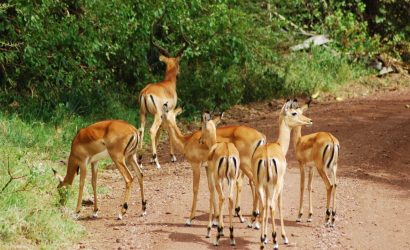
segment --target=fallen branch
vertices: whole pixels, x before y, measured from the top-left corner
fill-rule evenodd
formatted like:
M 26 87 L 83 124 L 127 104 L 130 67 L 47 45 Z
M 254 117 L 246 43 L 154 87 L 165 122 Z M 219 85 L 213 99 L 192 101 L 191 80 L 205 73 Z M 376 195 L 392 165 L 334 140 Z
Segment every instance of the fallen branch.
M 290 49 L 293 51 L 296 51 L 306 49 L 311 47 L 312 46 L 317 46 L 325 44 L 331 42 L 331 40 L 325 35 L 317 35 L 307 39 L 302 43 L 291 47 Z
M 0 192 L 0 193 L 4 193 L 2 192 L 10 185 L 13 180 L 21 179 L 27 176 L 28 175 L 24 175 L 16 177 L 11 174 L 11 172 L 9 162 L 9 158 L 8 160 L 8 165 L 7 163 L 8 171 L 9 179 L 8 181 L 3 187 Z

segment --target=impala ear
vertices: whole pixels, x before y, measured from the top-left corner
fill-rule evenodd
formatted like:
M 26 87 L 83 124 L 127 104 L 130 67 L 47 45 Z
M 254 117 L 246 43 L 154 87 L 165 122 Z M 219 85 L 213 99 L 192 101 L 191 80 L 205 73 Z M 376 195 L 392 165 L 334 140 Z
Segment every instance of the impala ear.
M 207 121 L 211 120 L 211 116 L 209 112 L 210 111 L 204 111 L 202 114 L 202 118 L 201 116 L 202 122 L 209 122 Z
M 183 109 L 180 107 L 179 107 L 175 109 L 175 112 L 176 116 L 177 116 L 183 112 Z
M 55 178 L 59 181 L 60 185 L 58 186 L 61 186 L 61 184 L 63 181 L 63 177 L 60 175 L 58 173 L 55 169 L 52 168 L 53 173 Z
M 164 62 L 165 62 L 167 58 L 163 55 L 160 55 L 159 57 L 159 61 Z
M 221 122 L 223 118 L 224 112 L 222 112 L 219 114 L 214 116 L 213 120 L 215 124 L 216 125 L 217 125 Z
M 286 102 L 283 106 L 281 112 L 282 114 L 286 113 L 291 106 L 292 105 L 292 101 L 289 99 L 288 98 Z

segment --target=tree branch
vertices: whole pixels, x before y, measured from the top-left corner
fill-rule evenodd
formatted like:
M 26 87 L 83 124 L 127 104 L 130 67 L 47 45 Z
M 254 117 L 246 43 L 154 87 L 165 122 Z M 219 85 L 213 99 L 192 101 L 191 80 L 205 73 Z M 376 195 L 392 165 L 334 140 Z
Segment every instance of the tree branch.
M 9 162 L 9 158 L 8 160 L 8 165 L 7 163 L 8 171 L 9 179 L 8 181 L 3 187 L 0 192 L 0 193 L 4 193 L 2 192 L 10 185 L 13 180 L 21 179 L 27 176 L 28 175 L 16 176 L 18 177 L 13 176 L 11 172 Z

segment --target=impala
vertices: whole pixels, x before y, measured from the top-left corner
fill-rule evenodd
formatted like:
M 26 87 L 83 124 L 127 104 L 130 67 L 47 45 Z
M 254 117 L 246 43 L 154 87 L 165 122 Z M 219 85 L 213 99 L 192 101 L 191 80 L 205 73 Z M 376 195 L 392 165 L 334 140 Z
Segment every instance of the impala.
M 141 124 L 140 128 L 141 132 L 141 139 L 140 150 L 143 146 L 143 141 L 146 119 L 146 115 L 149 113 L 154 116 L 154 120 L 150 129 L 150 134 L 152 149 L 152 157 L 151 162 L 155 164 L 157 168 L 161 168 L 157 156 L 157 151 L 156 149 L 160 132 L 159 129 L 161 125 L 161 114 L 162 106 L 167 103 L 169 109 L 175 109 L 177 102 L 177 97 L 176 86 L 177 76 L 180 74 L 179 65 L 183 51 L 188 47 L 187 39 L 183 36 L 185 44 L 176 54 L 173 58 L 167 50 L 154 42 L 153 35 L 153 31 L 154 23 L 151 28 L 150 41 L 151 45 L 159 49 L 161 54 L 159 58 L 160 61 L 166 64 L 166 70 L 164 78 L 161 82 L 151 83 L 145 86 L 140 92 L 138 97 L 140 108 L 140 120 Z M 172 143 L 170 143 L 171 161 L 175 163 L 176 159 Z M 139 161 L 140 163 L 143 155 L 139 155 Z
M 217 116 L 212 121 L 209 113 L 205 112 L 202 117 L 202 136 L 201 138 L 202 142 L 206 144 L 209 150 L 207 173 L 210 193 L 210 200 L 209 221 L 207 229 L 207 238 L 209 238 L 212 225 L 212 210 L 217 207 L 215 197 L 215 191 L 218 192 L 219 199 L 218 214 L 219 218 L 218 225 L 218 233 L 214 245 L 219 245 L 219 240 L 222 235 L 223 237 L 223 206 L 225 199 L 224 181 L 227 180 L 228 185 L 229 215 L 230 243 L 232 246 L 236 244 L 234 237 L 232 219 L 234 204 L 234 190 L 239 174 L 239 166 L 240 160 L 239 153 L 234 144 L 229 142 L 225 142 L 217 143 L 216 126 L 222 116 Z
M 186 225 L 191 225 L 195 215 L 200 176 L 200 167 L 202 163 L 207 161 L 208 154 L 209 150 L 207 146 L 200 142 L 201 134 L 201 130 L 188 135 L 183 135 L 176 124 L 176 115 L 183 111 L 179 108 L 170 111 L 165 103 L 163 107 L 162 119 L 171 139 L 171 142 L 178 151 L 184 155 L 191 165 L 193 173 L 193 199 L 191 211 L 189 218 L 186 223 Z M 250 162 L 252 155 L 257 147 L 265 143 L 266 138 L 263 134 L 252 128 L 245 126 L 224 126 L 216 129 L 217 137 L 217 142 L 232 142 L 240 153 L 240 168 L 251 179 L 252 175 Z M 244 220 L 240 212 L 240 205 L 234 209 L 242 223 Z
M 92 217 L 97 217 L 98 208 L 96 188 L 97 176 L 97 162 L 102 159 L 110 157 L 125 180 L 125 190 L 124 197 L 118 219 L 122 219 L 128 208 L 128 204 L 133 178 L 127 165 L 131 165 L 134 169 L 139 182 L 142 202 L 143 216 L 146 212 L 146 200 L 144 200 L 143 183 L 143 175 L 140 166 L 137 161 L 136 154 L 137 146 L 140 141 L 140 136 L 138 131 L 135 127 L 124 121 L 118 120 L 108 120 L 95 123 L 87 127 L 80 129 L 72 141 L 71 150 L 68 161 L 66 176 L 63 178 L 53 171 L 60 182 L 58 188 L 68 185 L 72 185 L 75 176 L 79 170 L 80 176 L 79 190 L 76 210 L 77 216 L 80 212 L 82 201 L 82 197 L 88 164 L 91 164 L 92 174 L 92 183 L 94 198 L 94 208 Z
M 313 210 L 312 205 L 312 189 L 313 169 L 316 168 L 324 183 L 327 191 L 326 217 L 325 222 L 327 226 L 334 226 L 336 214 L 336 190 L 337 184 L 336 175 L 340 146 L 338 139 L 328 132 L 320 132 L 301 136 L 301 126 L 293 128 L 293 141 L 297 159 L 299 163 L 300 171 L 300 204 L 297 222 L 300 222 L 303 214 L 303 202 L 305 174 L 305 167 L 309 168 L 308 182 L 309 202 L 309 213 L 308 222 L 312 221 Z M 310 101 L 300 108 L 297 104 L 295 105 L 296 111 L 301 114 L 309 108 Z M 331 213 L 330 207 L 331 197 L 333 201 Z M 330 214 L 333 217 L 330 224 Z
M 284 177 L 287 165 L 286 156 L 289 146 L 291 129 L 297 126 L 312 124 L 311 120 L 303 115 L 296 109 L 292 108 L 293 101 L 287 101 L 282 108 L 279 117 L 279 136 L 276 142 L 266 144 L 256 149 L 254 156 L 252 158 L 252 165 L 254 180 L 258 198 L 260 203 L 262 225 L 261 226 L 261 250 L 267 242 L 267 227 L 269 215 L 271 217 L 273 231 L 272 234 L 274 249 L 278 249 L 278 245 L 276 237 L 275 222 L 275 214 L 276 206 L 278 206 L 281 226 L 281 233 L 285 244 L 288 244 L 288 240 L 284 226 L 282 212 L 282 194 L 284 182 Z

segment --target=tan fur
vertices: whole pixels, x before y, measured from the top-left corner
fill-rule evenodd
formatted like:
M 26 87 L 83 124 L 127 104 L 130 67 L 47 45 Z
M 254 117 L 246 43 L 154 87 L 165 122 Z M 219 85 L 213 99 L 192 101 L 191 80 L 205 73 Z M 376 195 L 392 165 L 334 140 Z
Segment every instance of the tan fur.
M 181 152 L 190 163 L 193 171 L 193 201 L 190 216 L 187 223 L 190 225 L 195 216 L 197 198 L 200 176 L 200 167 L 202 163 L 207 161 L 208 151 L 208 147 L 200 141 L 202 134 L 200 130 L 189 135 L 183 135 L 177 126 L 175 118 L 177 114 L 181 112 L 180 108 L 163 113 L 162 117 L 165 127 L 169 134 L 173 145 L 179 152 Z M 250 160 L 255 149 L 260 141 L 266 141 L 265 137 L 263 134 L 252 128 L 244 126 L 227 126 L 225 127 L 217 128 L 217 142 L 229 142 L 233 143 L 239 152 L 240 156 L 240 169 L 248 170 L 248 174 L 252 175 L 250 169 Z
M 279 136 L 276 142 L 270 143 L 256 149 L 255 153 L 252 159 L 252 165 L 254 180 L 256 187 L 256 195 L 260 202 L 261 214 L 261 219 L 262 223 L 261 228 L 261 248 L 263 248 L 267 241 L 267 227 L 269 215 L 271 216 L 273 232 L 274 249 L 277 249 L 278 245 L 276 240 L 275 219 L 275 214 L 276 206 L 278 206 L 281 225 L 281 233 L 286 245 L 288 242 L 284 227 L 282 212 L 282 194 L 287 163 L 286 160 L 286 156 L 289 145 L 291 128 L 297 126 L 311 124 L 311 120 L 301 114 L 295 112 L 295 110 L 291 107 L 293 102 L 288 100 L 283 107 L 279 117 Z
M 138 98 L 140 106 L 141 132 L 141 139 L 140 150 L 143 146 L 143 139 L 147 114 L 149 113 L 154 116 L 154 120 L 150 132 L 152 151 L 153 156 L 157 154 L 156 148 L 158 144 L 159 133 L 159 129 L 161 125 L 161 112 L 163 104 L 167 104 L 169 109 L 175 109 L 177 101 L 176 83 L 179 72 L 179 65 L 180 57 L 171 57 L 169 58 L 161 55 L 159 60 L 166 64 L 166 72 L 163 81 L 155 83 L 151 83 L 141 90 Z M 153 157 L 152 161 L 156 164 L 157 168 L 161 168 L 157 157 Z M 173 162 L 175 160 L 174 151 L 171 143 L 170 150 Z
M 313 169 L 315 166 L 324 183 L 327 191 L 327 210 L 330 214 L 329 206 L 330 207 L 331 198 L 333 197 L 332 210 L 332 214 L 336 215 L 336 191 L 337 181 L 336 179 L 337 165 L 340 146 L 338 139 L 331 134 L 326 132 L 320 132 L 301 136 L 301 127 L 295 127 L 293 133 L 293 141 L 296 153 L 296 157 L 299 163 L 300 171 L 300 200 L 299 213 L 297 221 L 300 221 L 303 214 L 303 201 L 305 174 L 305 166 L 309 169 L 308 187 L 309 195 L 309 214 L 308 221 L 312 220 L 313 209 L 312 202 L 312 189 Z M 334 226 L 335 216 L 332 216 L 332 223 L 329 222 L 330 216 L 326 213 L 326 225 Z M 298 112 L 303 113 L 307 108 L 307 104 L 301 108 L 298 109 Z
M 235 245 L 235 241 L 233 233 L 233 219 L 232 221 L 234 204 L 234 190 L 239 174 L 240 157 L 237 149 L 233 143 L 227 142 L 221 142 L 217 143 L 216 126 L 217 121 L 207 119 L 203 119 L 202 124 L 202 137 L 203 141 L 208 147 L 210 151 L 209 153 L 207 173 L 208 179 L 208 185 L 210 193 L 210 201 L 209 220 L 207 230 L 207 237 L 210 237 L 210 233 L 212 225 L 212 220 L 213 208 L 218 208 L 218 215 L 219 219 L 218 228 L 218 235 L 214 245 L 219 245 L 219 239 L 223 230 L 224 225 L 223 222 L 223 206 L 225 199 L 224 181 L 226 180 L 229 186 L 228 188 L 229 196 L 228 195 L 229 203 L 229 213 L 230 235 L 231 245 Z M 217 205 L 215 198 L 215 192 L 218 191 L 219 201 L 219 205 Z
M 124 121 L 118 120 L 108 120 L 95 123 L 85 128 L 80 129 L 72 142 L 71 150 L 68 162 L 66 175 L 60 183 L 58 187 L 62 187 L 66 185 L 71 185 L 78 170 L 80 170 L 80 177 L 79 190 L 76 211 L 78 214 L 81 208 L 84 183 L 86 175 L 86 167 L 90 162 L 92 169 L 92 183 L 94 194 L 94 213 L 98 212 L 98 207 L 96 189 L 97 167 L 97 162 L 102 159 L 107 158 L 111 158 L 120 172 L 124 179 L 126 190 L 124 196 L 123 204 L 128 203 L 132 182 L 134 178 L 131 174 L 126 162 L 134 168 L 140 185 L 141 197 L 143 204 L 143 209 L 145 212 L 144 203 L 145 203 L 143 189 L 143 177 L 141 167 L 137 162 L 136 157 L 137 146 L 140 141 L 140 136 L 138 131 L 135 127 Z M 122 208 L 121 215 L 126 212 L 126 206 Z

